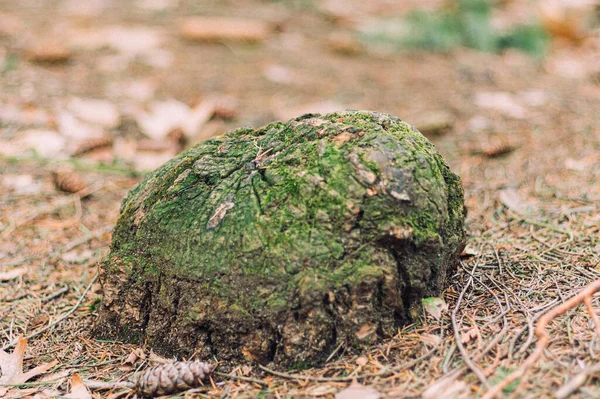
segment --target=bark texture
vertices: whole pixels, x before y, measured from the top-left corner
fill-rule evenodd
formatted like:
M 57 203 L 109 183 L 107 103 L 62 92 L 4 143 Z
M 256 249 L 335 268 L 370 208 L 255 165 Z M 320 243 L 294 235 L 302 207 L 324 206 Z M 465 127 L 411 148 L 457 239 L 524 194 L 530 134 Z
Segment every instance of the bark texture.
M 101 283 L 105 292 L 96 331 L 102 336 L 145 342 L 165 354 L 212 356 L 224 361 L 250 360 L 297 368 L 320 364 L 340 345 L 351 351 L 394 334 L 399 326 L 415 317 L 423 297 L 439 295 L 449 272 L 454 268 L 465 241 L 463 193 L 460 181 L 429 141 L 410 125 L 392 116 L 364 111 L 347 111 L 325 115 L 306 115 L 285 123 L 275 123 L 259 129 L 241 129 L 197 145 L 158 169 L 132 190 L 123 203 L 109 256 L 101 263 Z

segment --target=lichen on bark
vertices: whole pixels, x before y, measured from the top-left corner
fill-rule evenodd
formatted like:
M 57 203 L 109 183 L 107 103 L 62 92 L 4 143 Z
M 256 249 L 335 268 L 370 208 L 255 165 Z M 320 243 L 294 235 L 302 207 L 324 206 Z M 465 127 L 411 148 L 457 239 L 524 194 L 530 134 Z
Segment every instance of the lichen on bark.
M 461 182 L 429 141 L 410 125 L 392 116 L 364 111 L 346 111 L 325 115 L 306 115 L 285 123 L 275 123 L 259 129 L 241 129 L 197 145 L 161 167 L 133 189 L 123 203 L 109 256 L 101 263 L 101 281 L 105 292 L 96 329 L 102 335 L 134 341 L 145 340 L 159 351 L 170 354 L 215 356 L 221 360 L 249 360 L 285 366 L 319 365 L 340 345 L 351 351 L 395 334 L 398 327 L 413 318 L 422 298 L 439 294 L 464 244 L 464 210 Z

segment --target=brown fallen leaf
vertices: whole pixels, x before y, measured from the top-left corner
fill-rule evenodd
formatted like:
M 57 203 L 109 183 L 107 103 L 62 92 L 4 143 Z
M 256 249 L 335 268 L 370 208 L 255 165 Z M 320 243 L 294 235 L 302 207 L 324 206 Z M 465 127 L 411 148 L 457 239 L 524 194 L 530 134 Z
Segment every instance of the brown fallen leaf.
M 508 188 L 499 191 L 498 197 L 501 203 L 508 208 L 516 213 L 520 215 L 525 216 L 537 213 L 539 209 L 535 204 L 525 199 L 521 198 L 516 190 L 512 188 Z
M 440 320 L 442 314 L 448 311 L 448 305 L 442 298 L 436 297 L 428 297 L 422 299 L 423 308 L 426 314 L 430 315 L 436 319 L 436 320 Z
M 588 36 L 592 35 L 595 16 L 594 8 L 598 6 L 597 2 L 593 0 L 574 1 L 552 0 L 539 1 L 539 15 L 542 25 L 549 34 L 554 37 L 566 39 L 576 43 L 580 42 Z
M 480 252 L 475 247 L 470 244 L 467 244 L 460 256 L 463 257 L 469 257 L 479 255 Z
M 72 54 L 71 50 L 67 47 L 60 43 L 55 41 L 49 42 L 42 42 L 30 47 L 27 51 L 27 57 L 30 62 L 54 64 L 65 63 L 71 58 Z
M 311 396 L 312 397 L 319 397 L 327 395 L 332 393 L 336 391 L 336 388 L 328 385 L 322 385 L 311 388 L 306 391 L 307 395 Z
M 31 330 L 35 330 L 39 327 L 44 325 L 48 323 L 49 319 L 49 316 L 45 314 L 37 314 L 33 319 L 29 321 L 28 325 L 28 329 Z
M 473 340 L 477 339 L 480 335 L 479 330 L 477 326 L 475 326 L 463 334 L 462 333 L 461 342 L 464 344 L 466 344 Z
M 327 46 L 331 51 L 342 55 L 351 56 L 359 55 L 365 52 L 365 48 L 359 40 L 351 34 L 346 32 L 334 32 L 327 38 L 326 43 Z
M 524 119 L 528 114 L 527 109 L 520 104 L 517 97 L 508 92 L 480 92 L 475 95 L 474 104 L 480 108 L 490 109 L 498 111 L 504 115 L 516 119 Z
M 83 382 L 82 378 L 75 372 L 72 377 L 71 384 L 71 392 L 67 395 L 63 396 L 66 398 L 71 399 L 92 399 L 91 393 L 88 389 Z
M 72 114 L 82 121 L 92 124 L 101 126 L 108 129 L 117 127 L 120 121 L 121 116 L 118 109 L 115 104 L 107 100 L 96 99 L 92 98 L 72 98 L 67 105 L 67 107 Z
M 352 384 L 345 389 L 339 392 L 335 395 L 335 399 L 378 399 L 382 396 L 378 391 L 372 388 L 366 387 L 354 381 Z
M 440 398 L 455 399 L 460 399 L 469 397 L 469 392 L 467 384 L 465 382 L 457 380 L 456 377 L 443 377 L 436 381 L 426 388 L 422 395 L 423 399 L 436 399 Z
M 133 350 L 123 362 L 123 364 L 125 364 L 134 365 L 139 359 L 143 360 L 146 358 L 146 354 L 142 348 L 135 348 L 137 349 Z
M 25 349 L 27 344 L 27 340 L 20 336 L 17 344 L 12 354 L 9 354 L 0 349 L 0 368 L 2 372 L 2 376 L 0 378 L 0 385 L 0 398 L 7 392 L 10 387 L 5 385 L 23 384 L 34 377 L 44 373 L 53 367 L 59 362 L 57 360 L 43 364 L 32 369 L 25 373 L 23 373 L 23 358 Z
M 21 276 L 27 272 L 27 268 L 23 267 L 21 268 L 17 268 L 10 270 L 2 272 L 0 272 L 0 282 L 8 281 L 12 280 Z
M 191 41 L 210 42 L 228 41 L 247 42 L 261 42 L 267 39 L 274 28 L 268 22 L 238 18 L 208 17 L 193 16 L 183 19 L 180 23 L 180 33 L 183 38 Z

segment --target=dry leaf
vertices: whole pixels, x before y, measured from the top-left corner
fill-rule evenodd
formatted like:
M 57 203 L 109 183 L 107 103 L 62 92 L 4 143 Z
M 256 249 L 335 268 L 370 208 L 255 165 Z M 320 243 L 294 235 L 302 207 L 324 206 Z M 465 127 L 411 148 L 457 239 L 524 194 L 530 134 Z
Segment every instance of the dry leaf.
M 123 362 L 123 364 L 128 364 L 133 365 L 140 359 L 144 360 L 146 357 L 144 350 L 141 348 L 135 348 L 137 349 L 133 350 Z
M 105 130 L 102 126 L 91 124 L 76 117 L 73 113 L 66 111 L 60 111 L 57 117 L 58 129 L 62 135 L 73 138 L 78 139 L 100 138 L 106 136 Z
M 475 105 L 479 107 L 497 110 L 507 116 L 517 119 L 524 119 L 527 115 L 527 111 L 517 100 L 513 95 L 505 92 L 481 92 L 476 94 L 475 99 Z
M 71 384 L 71 392 L 67 395 L 63 396 L 66 398 L 71 399 L 92 399 L 91 393 L 88 389 L 83 382 L 82 378 L 75 372 L 72 377 Z
M 499 198 L 500 202 L 508 208 L 516 213 L 524 216 L 532 214 L 538 211 L 538 207 L 535 204 L 520 197 L 516 190 L 511 188 L 500 190 L 499 194 Z
M 594 24 L 594 8 L 598 6 L 597 0 L 581 0 L 575 1 L 553 0 L 544 0 L 538 2 L 539 8 L 540 19 L 544 28 L 553 36 L 562 38 L 577 42 L 581 42 L 584 38 L 592 33 L 592 28 Z
M 335 399 L 380 399 L 381 395 L 378 391 L 372 388 L 366 387 L 356 382 L 354 382 L 345 389 L 339 392 L 335 395 Z
M 45 125 L 49 123 L 51 119 L 49 113 L 45 110 L 34 106 L 15 103 L 7 103 L 3 104 L 0 104 L 0 119 L 4 123 L 8 123 L 10 122 L 21 125 Z
M 185 123 L 192 124 L 188 121 L 191 113 L 190 108 L 185 104 L 176 100 L 168 100 L 166 101 L 156 102 L 150 105 L 149 112 L 136 111 L 134 116 L 138 124 L 144 133 L 149 137 L 157 140 L 164 139 L 173 130 L 181 127 Z
M 469 257 L 477 255 L 479 255 L 480 252 L 473 246 L 471 244 L 467 244 L 460 256 L 463 257 Z
M 190 111 L 187 117 L 180 126 L 189 139 L 194 138 L 199 134 L 200 130 L 211 118 L 213 116 L 216 109 L 216 100 L 212 99 L 206 99 L 190 110 Z
M 206 42 L 232 41 L 243 42 L 260 42 L 266 40 L 273 29 L 268 23 L 261 21 L 237 18 L 207 17 L 194 16 L 183 19 L 180 23 L 180 33 L 182 37 L 188 40 Z
M 167 359 L 156 354 L 157 353 L 151 352 L 148 358 L 151 363 L 157 363 L 161 364 L 173 362 L 173 360 Z
M 461 340 L 462 343 L 465 344 L 469 343 L 472 340 L 474 340 L 478 338 L 479 334 L 479 329 L 475 326 L 462 335 Z
M 50 382 L 57 386 L 61 385 L 64 380 L 70 375 L 72 370 L 68 369 L 65 369 L 52 373 L 45 374 L 36 381 L 41 382 Z
M 109 47 L 116 50 L 128 59 L 132 59 L 139 55 L 147 54 L 160 47 L 164 40 L 163 33 L 158 30 L 139 26 L 126 27 L 120 26 L 114 26 L 92 31 L 78 31 L 74 32 L 71 38 L 71 43 L 75 46 L 84 48 L 90 50 L 96 50 L 105 47 Z
M 39 327 L 44 325 L 47 324 L 50 318 L 47 314 L 37 314 L 28 324 L 28 330 L 30 330 L 34 331 Z
M 306 393 L 310 396 L 315 397 L 323 396 L 327 395 L 336 391 L 336 388 L 331 386 L 325 385 L 321 385 L 310 389 L 308 389 Z
M 19 268 L 18 268 L 2 272 L 0 272 L 0 281 L 9 281 L 23 275 L 27 272 L 27 268 L 23 267 Z
M 420 339 L 424 344 L 429 346 L 432 347 L 436 346 L 440 344 L 442 340 L 439 335 L 429 334 L 425 334 L 420 334 Z
M 243 376 L 249 376 L 251 373 L 253 369 L 253 367 L 249 365 L 242 365 L 240 369 L 240 374 Z
M 22 131 L 17 140 L 18 145 L 24 148 L 34 150 L 40 157 L 53 159 L 66 157 L 65 151 L 66 145 L 66 138 L 54 131 L 50 130 L 36 129 Z
M 448 306 L 446 302 L 442 298 L 436 297 L 430 297 L 424 298 L 422 300 L 423 307 L 425 312 L 433 317 L 437 320 L 441 319 L 442 314 L 448 310 Z
M 32 369 L 25 373 L 23 373 L 23 358 L 25 349 L 27 344 L 27 340 L 20 336 L 17 344 L 12 354 L 9 354 L 0 349 L 0 368 L 2 372 L 2 376 L 0 378 L 0 385 L 13 384 L 21 384 L 45 372 L 56 365 L 59 361 L 51 361 L 53 362 L 43 364 Z M 6 386 L 0 386 L 0 397 L 6 393 L 10 387 Z
M 446 378 L 442 377 L 441 379 L 435 382 L 425 389 L 425 390 L 422 394 L 422 399 L 437 399 L 441 398 L 448 399 L 460 399 L 469 397 L 467 384 L 462 381 L 455 380 L 454 378 Z
M 356 333 L 356 336 L 360 341 L 370 339 L 374 337 L 376 332 L 376 326 L 373 325 L 368 323 L 364 323 L 359 329 Z
M 361 366 L 365 366 L 369 361 L 367 357 L 361 356 L 355 360 L 355 361 L 357 365 Z
M 72 54 L 71 50 L 63 44 L 55 40 L 50 41 L 43 41 L 32 46 L 27 51 L 27 59 L 32 62 L 54 64 L 65 63 L 71 58 Z
M 3 176 L 2 180 L 2 184 L 6 190 L 12 190 L 15 194 L 19 195 L 28 194 L 32 195 L 39 194 L 42 190 L 43 185 L 41 181 L 36 181 L 32 175 L 27 175 L 24 174 L 20 175 L 7 175 Z
M 171 159 L 176 155 L 176 151 L 172 150 L 160 152 L 155 152 L 139 151 L 135 153 L 135 156 L 132 161 L 134 166 L 135 170 L 141 172 L 148 172 L 154 170 L 165 163 Z
M 334 32 L 327 38 L 326 43 L 327 47 L 332 51 L 339 54 L 351 56 L 357 55 L 361 54 L 365 52 L 365 48 L 361 42 L 353 35 L 349 33 L 345 32 Z
M 110 102 L 105 100 L 85 98 L 73 98 L 68 105 L 68 109 L 78 118 L 83 121 L 101 126 L 107 128 L 112 128 L 117 126 L 120 121 L 120 114 L 116 106 Z

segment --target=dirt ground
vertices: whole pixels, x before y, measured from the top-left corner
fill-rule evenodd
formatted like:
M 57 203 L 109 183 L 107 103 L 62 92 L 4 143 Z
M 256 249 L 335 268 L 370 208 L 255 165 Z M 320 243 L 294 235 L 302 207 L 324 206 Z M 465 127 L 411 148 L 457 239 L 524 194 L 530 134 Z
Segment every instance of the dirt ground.
M 600 396 L 598 381 L 600 338 L 597 322 L 598 300 L 593 296 L 588 310 L 583 304 L 567 309 L 568 299 L 600 278 L 600 35 L 594 32 L 578 43 L 555 42 L 543 61 L 513 50 L 498 55 L 463 49 L 443 54 L 420 51 L 397 51 L 357 39 L 354 34 L 362 20 L 403 13 L 416 2 L 220 1 L 150 0 L 123 2 L 104 0 L 87 1 L 0 0 L 0 342 L 9 354 L 18 335 L 30 336 L 24 359 L 25 370 L 53 360 L 57 364 L 35 380 L 9 387 L 6 397 L 54 397 L 69 393 L 73 372 L 88 380 L 110 382 L 104 389 L 93 389 L 93 397 L 125 397 L 131 393 L 117 384 L 156 362 L 146 347 L 98 340 L 91 333 L 102 291 L 96 281 L 97 263 L 107 252 L 122 198 L 144 175 L 188 145 L 241 126 L 257 126 L 309 112 L 325 112 L 347 108 L 375 110 L 393 114 L 421 128 L 463 180 L 468 212 L 468 250 L 443 297 L 450 307 L 438 320 L 424 312 L 419 322 L 405 327 L 393 338 L 357 357 L 338 352 L 324 368 L 277 375 L 247 363 L 228 371 L 233 377 L 214 375 L 208 384 L 184 395 L 188 397 L 252 398 L 320 397 L 325 398 L 458 398 L 481 397 L 515 370 L 520 378 L 498 394 L 522 398 L 559 397 L 589 398 Z M 243 43 L 237 38 L 195 41 L 181 29 L 188 15 L 223 16 L 268 22 L 265 29 Z M 548 343 L 536 359 L 529 358 L 539 340 L 533 332 L 543 314 L 564 304 L 559 316 L 547 321 Z M 354 379 L 364 387 L 344 391 Z

